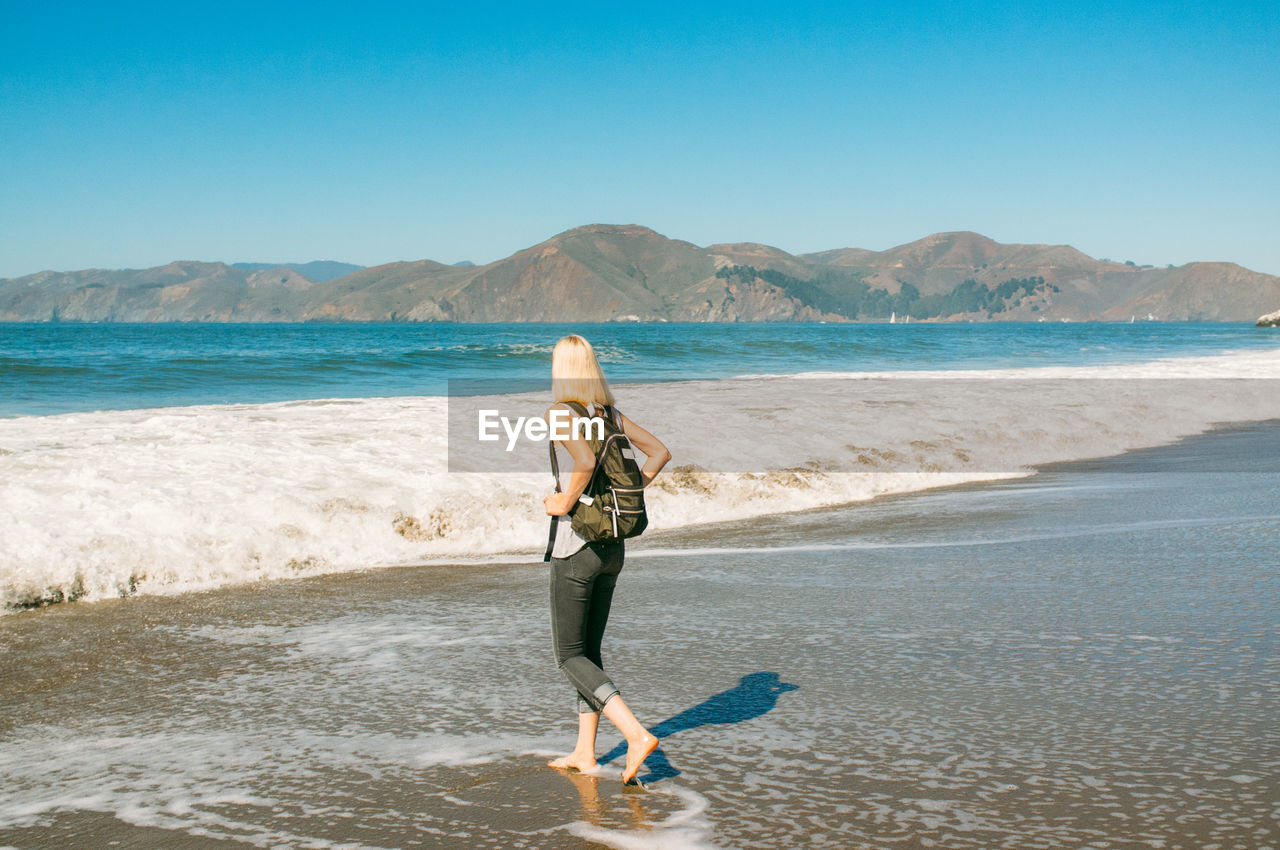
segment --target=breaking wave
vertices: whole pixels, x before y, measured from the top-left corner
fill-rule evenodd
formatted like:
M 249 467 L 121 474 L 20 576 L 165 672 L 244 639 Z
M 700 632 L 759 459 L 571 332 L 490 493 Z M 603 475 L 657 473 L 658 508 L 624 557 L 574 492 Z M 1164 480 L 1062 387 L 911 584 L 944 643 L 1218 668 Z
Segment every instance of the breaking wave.
M 549 491 L 550 475 L 535 463 L 522 472 L 462 472 L 467 451 L 449 453 L 448 398 L 433 396 L 197 406 L 0 419 L 0 601 L 7 610 L 67 600 L 181 592 L 237 583 L 404 564 L 537 558 L 546 535 L 541 499 Z M 617 388 L 620 408 L 667 440 L 676 459 L 649 492 L 651 526 L 658 530 L 831 505 L 964 482 L 1026 475 L 1034 464 L 1113 454 L 1202 432 L 1216 423 L 1280 418 L 1280 397 L 1257 380 L 1280 377 L 1280 350 L 1163 359 L 1142 364 L 935 372 L 829 373 L 638 385 Z M 957 391 L 942 399 L 921 389 L 941 376 Z

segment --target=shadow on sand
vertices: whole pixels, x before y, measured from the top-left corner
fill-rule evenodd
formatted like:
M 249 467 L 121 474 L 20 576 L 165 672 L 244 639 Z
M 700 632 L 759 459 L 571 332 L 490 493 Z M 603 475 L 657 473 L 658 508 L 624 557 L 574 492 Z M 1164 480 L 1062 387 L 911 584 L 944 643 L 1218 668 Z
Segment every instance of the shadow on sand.
M 774 672 L 758 672 L 743 676 L 736 687 L 716 694 L 702 702 L 673 716 L 650 728 L 651 732 L 661 740 L 673 734 L 707 725 L 735 724 L 764 715 L 775 707 L 780 694 L 798 689 L 798 685 L 781 682 L 779 674 Z M 643 782 L 651 782 L 676 776 L 681 772 L 669 762 L 660 745 L 645 762 L 649 772 L 638 778 Z M 627 745 L 622 741 L 598 760 L 602 763 L 607 763 L 625 754 Z

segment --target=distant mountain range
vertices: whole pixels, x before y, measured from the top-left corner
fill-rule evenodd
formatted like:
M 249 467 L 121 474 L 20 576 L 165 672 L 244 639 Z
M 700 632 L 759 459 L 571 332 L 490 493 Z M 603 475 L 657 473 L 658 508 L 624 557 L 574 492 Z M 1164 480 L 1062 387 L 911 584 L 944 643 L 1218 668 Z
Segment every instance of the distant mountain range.
M 639 225 L 593 225 L 576 228 L 487 265 L 450 265 L 426 259 L 365 268 L 330 261 L 282 265 L 179 262 L 144 270 L 45 272 L 0 281 L 0 321 L 285 321 L 880 321 L 892 316 L 931 321 L 1157 320 L 1251 321 L 1280 305 L 1280 277 L 1254 272 L 1232 263 L 1199 262 L 1160 268 L 1094 259 L 1068 246 L 1001 244 L 973 232 L 940 233 L 881 252 L 850 248 L 796 255 L 757 242 L 700 246 L 666 237 Z
M 278 268 L 286 268 L 297 272 L 315 282 L 326 282 L 362 269 L 362 266 L 336 261 L 312 261 L 304 263 L 232 263 L 233 267 L 249 271 L 262 271 Z

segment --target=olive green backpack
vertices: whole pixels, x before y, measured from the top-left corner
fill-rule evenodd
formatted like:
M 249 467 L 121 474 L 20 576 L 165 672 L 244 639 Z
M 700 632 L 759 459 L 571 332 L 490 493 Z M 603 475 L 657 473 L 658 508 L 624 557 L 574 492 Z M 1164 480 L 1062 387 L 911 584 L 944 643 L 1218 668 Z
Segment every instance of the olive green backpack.
M 620 421 L 612 407 L 605 406 L 603 418 L 603 437 L 597 437 L 598 427 L 589 427 L 584 435 L 595 456 L 595 463 L 591 478 L 582 496 L 569 512 L 574 532 L 589 542 L 612 541 L 638 536 L 647 528 L 647 516 L 644 502 L 642 474 L 635 458 L 635 450 L 621 428 Z M 558 465 L 554 441 L 548 440 L 556 493 L 561 491 Z M 554 547 L 559 518 L 553 516 L 544 561 L 549 561 Z M 562 402 L 572 409 L 577 417 L 589 417 L 586 408 L 578 402 Z

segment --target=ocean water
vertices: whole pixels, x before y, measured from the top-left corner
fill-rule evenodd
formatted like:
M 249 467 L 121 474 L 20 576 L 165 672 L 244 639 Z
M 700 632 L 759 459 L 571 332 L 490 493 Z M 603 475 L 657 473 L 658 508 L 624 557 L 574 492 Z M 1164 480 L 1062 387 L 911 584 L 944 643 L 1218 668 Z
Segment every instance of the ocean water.
M 1280 579 L 1274 542 L 1280 534 L 1280 476 L 1257 468 L 1280 454 L 1280 422 L 1235 426 L 1115 458 L 1043 468 L 1033 477 L 892 496 L 871 502 L 663 532 L 656 546 L 629 548 L 604 645 L 604 660 L 628 702 L 662 742 L 640 773 L 645 787 L 620 786 L 623 749 L 611 727 L 601 725 L 599 775 L 561 775 L 544 762 L 571 746 L 577 728 L 573 694 L 551 659 L 545 566 L 524 558 L 484 566 L 420 566 L 53 607 L 0 619 L 6 651 L 0 654 L 0 847 L 609 848 L 935 847 L 960 848 L 1268 848 L 1280 845 Z
M 641 382 L 723 378 L 751 374 L 989 368 L 1130 363 L 1165 357 L 1276 348 L 1277 334 L 1243 324 L 1138 322 L 1133 324 L 1049 323 L 965 324 L 482 324 L 0 324 L 0 417 L 114 409 L 221 404 L 247 404 L 304 399 L 444 395 L 449 381 L 473 380 L 548 381 L 550 352 L 556 340 L 573 331 L 591 338 L 612 382 Z
M 625 412 L 666 439 L 676 459 L 648 495 L 655 530 L 767 516 L 959 483 L 1027 476 L 1036 464 L 1108 455 L 1204 432 L 1218 423 L 1280 418 L 1280 334 L 1236 325 L 1041 325 L 497 325 L 163 326 L 61 325 L 0 327 L 0 415 L 0 604 L 7 611 L 59 601 L 180 593 L 232 584 L 407 564 L 470 563 L 537 556 L 546 531 L 540 502 L 550 483 L 543 446 L 525 442 L 512 454 L 478 442 L 458 413 L 483 402 L 530 415 L 546 408 L 542 393 L 447 398 L 451 381 L 545 381 L 554 339 L 573 329 L 593 338 Z
M 0 681 L 0 845 L 26 847 L 850 847 L 1269 847 L 1279 845 L 1280 689 L 1277 570 L 1280 334 L 1241 326 L 1136 324 L 1032 326 L 2 326 L 0 420 Z M 596 340 L 623 409 L 668 441 L 676 460 L 649 492 L 654 531 L 631 543 L 604 651 L 611 673 L 662 744 L 633 788 L 616 781 L 623 749 L 603 730 L 600 775 L 565 776 L 543 765 L 574 739 L 574 699 L 550 659 L 541 501 L 551 484 L 537 444 L 506 453 L 468 435 L 467 418 L 482 404 L 524 414 L 541 410 L 551 344 L 571 328 Z M 445 395 L 463 381 L 490 395 Z

